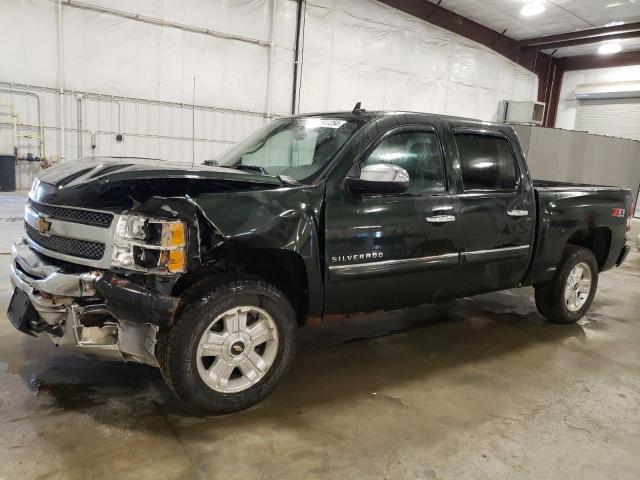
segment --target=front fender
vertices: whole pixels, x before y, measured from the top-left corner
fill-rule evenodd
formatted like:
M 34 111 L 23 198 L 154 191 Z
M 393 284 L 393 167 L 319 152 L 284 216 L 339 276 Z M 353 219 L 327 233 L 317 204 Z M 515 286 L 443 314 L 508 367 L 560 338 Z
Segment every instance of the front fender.
M 291 187 L 269 190 L 235 192 L 231 194 L 218 193 L 200 195 L 193 200 L 207 223 L 214 231 L 212 239 L 219 239 L 231 251 L 234 247 L 256 250 L 288 250 L 300 256 L 304 264 L 309 290 L 309 314 L 321 313 L 323 298 L 323 252 L 320 221 L 324 192 L 324 185 L 317 186 Z M 210 252 L 216 250 L 215 245 L 208 246 Z

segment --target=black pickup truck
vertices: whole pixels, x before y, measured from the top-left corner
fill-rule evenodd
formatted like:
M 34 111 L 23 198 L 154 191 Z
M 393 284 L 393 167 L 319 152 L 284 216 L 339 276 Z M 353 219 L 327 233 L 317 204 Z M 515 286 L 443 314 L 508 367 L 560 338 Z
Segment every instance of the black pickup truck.
M 32 185 L 25 214 L 25 236 L 14 245 L 11 276 L 15 291 L 8 310 L 9 319 L 22 333 L 46 335 L 57 345 L 108 359 L 140 362 L 160 368 L 168 386 L 188 406 L 220 414 L 249 407 L 270 393 L 290 366 L 296 350 L 296 328 L 362 312 L 395 309 L 522 286 L 535 286 L 535 302 L 541 314 L 554 323 L 574 323 L 585 314 L 595 296 L 598 274 L 622 263 L 628 251 L 631 194 L 624 189 L 531 181 L 517 137 L 509 126 L 435 115 L 400 112 L 353 112 L 293 116 L 274 120 L 213 163 L 192 168 L 162 162 L 115 158 L 66 163 L 45 171 Z

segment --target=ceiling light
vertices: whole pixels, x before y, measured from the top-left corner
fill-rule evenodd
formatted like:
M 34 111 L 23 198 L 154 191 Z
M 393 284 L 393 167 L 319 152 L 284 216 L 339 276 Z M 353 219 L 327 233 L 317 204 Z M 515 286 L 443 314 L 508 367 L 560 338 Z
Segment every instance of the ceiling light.
M 621 21 L 613 21 L 603 25 L 606 27 L 613 27 L 617 26 L 624 25 L 625 22 Z
M 533 16 L 538 15 L 545 11 L 545 5 L 540 1 L 534 1 L 528 3 L 523 6 L 520 12 L 522 16 Z
M 622 49 L 620 44 L 618 43 L 605 43 L 599 47 L 598 53 L 602 55 L 606 55 L 613 54 L 620 52 Z

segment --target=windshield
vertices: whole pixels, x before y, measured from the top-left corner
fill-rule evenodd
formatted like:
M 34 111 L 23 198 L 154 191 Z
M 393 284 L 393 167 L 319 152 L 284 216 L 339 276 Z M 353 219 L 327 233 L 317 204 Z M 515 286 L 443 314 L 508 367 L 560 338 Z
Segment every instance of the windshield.
M 314 117 L 288 118 L 273 121 L 228 151 L 217 163 L 221 166 L 231 167 L 238 166 L 250 166 L 261 167 L 270 175 L 282 175 L 301 181 L 311 176 L 329 163 L 336 153 L 360 126 L 362 122 L 337 118 Z

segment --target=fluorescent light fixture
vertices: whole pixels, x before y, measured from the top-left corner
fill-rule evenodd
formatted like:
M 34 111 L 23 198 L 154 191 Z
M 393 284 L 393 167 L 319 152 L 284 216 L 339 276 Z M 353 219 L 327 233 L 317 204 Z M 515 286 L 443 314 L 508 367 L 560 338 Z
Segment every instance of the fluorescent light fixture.
M 533 16 L 538 15 L 545 11 L 545 5 L 540 1 L 530 1 L 522 7 L 520 12 L 522 16 Z
M 621 51 L 622 49 L 620 44 L 618 43 L 606 43 L 602 45 L 598 48 L 598 53 L 602 55 L 608 55 L 617 53 Z
M 613 27 L 622 25 L 626 22 L 620 21 L 613 21 L 603 25 L 606 27 Z

